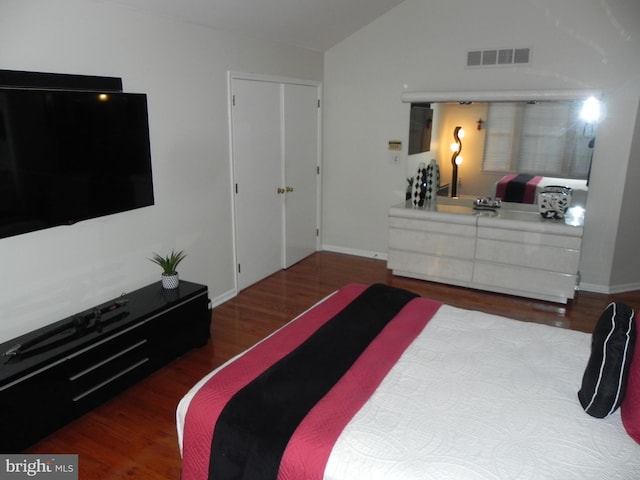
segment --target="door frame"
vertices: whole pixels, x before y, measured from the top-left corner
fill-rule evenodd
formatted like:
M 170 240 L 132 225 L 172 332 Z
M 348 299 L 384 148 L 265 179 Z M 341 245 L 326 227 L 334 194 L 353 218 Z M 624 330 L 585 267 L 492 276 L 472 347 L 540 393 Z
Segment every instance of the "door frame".
M 322 83 L 318 81 L 300 79 L 291 77 L 283 77 L 270 75 L 249 73 L 234 71 L 227 71 L 228 141 L 229 145 L 230 187 L 232 214 L 232 236 L 234 280 L 234 295 L 238 295 L 238 278 L 237 229 L 237 216 L 235 186 L 236 178 L 234 160 L 233 125 L 233 95 L 232 86 L 234 80 L 248 80 L 273 83 L 311 86 L 317 89 L 319 103 L 317 112 L 318 118 L 317 147 L 316 160 L 317 168 L 316 183 L 317 187 L 316 210 L 316 222 L 318 234 L 316 238 L 316 251 L 319 251 L 321 244 L 322 229 L 321 225 L 322 213 L 321 209 L 322 205 L 322 111 L 323 104 L 322 97 Z M 282 260 L 282 268 L 284 268 L 284 254 Z M 283 239 L 285 233 L 283 223 Z

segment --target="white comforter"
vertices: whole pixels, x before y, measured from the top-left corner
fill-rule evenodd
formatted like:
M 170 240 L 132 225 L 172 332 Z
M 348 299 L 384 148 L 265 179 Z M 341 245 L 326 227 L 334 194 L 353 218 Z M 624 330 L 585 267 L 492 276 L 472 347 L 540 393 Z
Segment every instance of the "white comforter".
M 471 480 L 572 480 L 636 480 L 640 478 L 640 447 L 625 432 L 618 412 L 605 419 L 594 419 L 583 411 L 577 399 L 577 394 L 590 351 L 590 334 L 519 321 L 443 305 L 418 338 L 405 352 L 370 399 L 341 434 L 330 456 L 325 472 L 325 480 L 419 480 L 442 479 Z M 192 392 L 184 398 L 178 410 L 178 423 L 180 428 Z

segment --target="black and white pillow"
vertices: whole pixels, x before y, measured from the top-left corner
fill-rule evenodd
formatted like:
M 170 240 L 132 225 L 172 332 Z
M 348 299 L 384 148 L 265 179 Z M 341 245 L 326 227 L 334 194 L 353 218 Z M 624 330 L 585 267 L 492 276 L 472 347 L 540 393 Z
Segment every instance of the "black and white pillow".
M 588 414 L 598 418 L 603 418 L 614 412 L 621 405 L 625 392 L 635 345 L 636 331 L 633 309 L 623 303 L 615 302 L 608 305 L 600 317 L 594 329 L 592 336 L 591 354 L 586 368 L 578 395 L 581 405 Z

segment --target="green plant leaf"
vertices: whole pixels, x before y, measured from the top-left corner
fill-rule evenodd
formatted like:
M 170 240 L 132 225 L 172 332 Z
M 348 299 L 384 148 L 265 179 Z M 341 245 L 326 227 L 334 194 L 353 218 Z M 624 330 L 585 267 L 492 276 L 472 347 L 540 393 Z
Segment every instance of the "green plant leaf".
M 162 268 L 164 275 L 172 275 L 177 273 L 177 265 L 188 255 L 182 250 L 178 251 L 172 250 L 170 254 L 165 256 L 162 256 L 157 253 L 153 252 L 152 257 L 148 259 Z

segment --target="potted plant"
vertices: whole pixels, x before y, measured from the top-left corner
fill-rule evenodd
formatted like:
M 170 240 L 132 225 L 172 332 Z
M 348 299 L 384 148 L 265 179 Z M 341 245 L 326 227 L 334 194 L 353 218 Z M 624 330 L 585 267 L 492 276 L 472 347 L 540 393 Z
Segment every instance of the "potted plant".
M 407 177 L 407 181 L 408 185 L 407 186 L 405 200 L 409 200 L 413 197 L 412 196 L 414 177 Z
M 163 271 L 162 274 L 162 284 L 165 289 L 176 289 L 179 285 L 179 280 L 177 270 L 176 271 L 178 264 L 188 255 L 182 250 L 178 251 L 172 250 L 170 254 L 165 256 L 164 257 L 154 252 L 152 258 L 148 259 L 161 267 Z

